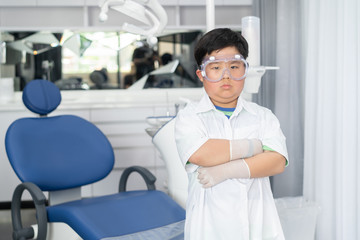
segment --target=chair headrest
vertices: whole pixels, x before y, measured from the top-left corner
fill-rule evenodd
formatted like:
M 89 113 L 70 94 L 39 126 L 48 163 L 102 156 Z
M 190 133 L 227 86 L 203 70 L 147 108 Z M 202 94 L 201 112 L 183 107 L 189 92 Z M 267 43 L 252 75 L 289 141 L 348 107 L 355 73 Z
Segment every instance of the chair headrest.
M 61 96 L 59 88 L 56 85 L 49 81 L 40 79 L 36 79 L 29 82 L 24 88 L 22 97 L 24 105 L 31 111 L 38 114 L 42 115 L 46 115 L 50 113 L 57 108 L 61 101 Z

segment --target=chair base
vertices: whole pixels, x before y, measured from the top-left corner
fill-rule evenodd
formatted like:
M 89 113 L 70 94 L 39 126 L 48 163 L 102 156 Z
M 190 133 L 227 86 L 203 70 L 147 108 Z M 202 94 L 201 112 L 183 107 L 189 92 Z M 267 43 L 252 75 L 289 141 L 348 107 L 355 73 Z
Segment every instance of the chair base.
M 46 240 L 65 240 L 63 239 L 70 240 L 83 240 L 71 227 L 64 223 L 60 222 L 55 222 L 51 223 L 48 223 L 48 230 L 46 238 Z M 38 225 L 33 225 L 31 226 L 33 229 L 35 234 L 33 239 L 37 239 L 38 227 Z

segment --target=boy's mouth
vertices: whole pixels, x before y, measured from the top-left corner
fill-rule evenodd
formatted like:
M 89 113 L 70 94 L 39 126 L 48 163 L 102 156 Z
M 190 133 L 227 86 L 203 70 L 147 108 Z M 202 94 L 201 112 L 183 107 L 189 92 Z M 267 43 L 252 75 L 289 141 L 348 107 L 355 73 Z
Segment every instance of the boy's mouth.
M 231 85 L 229 84 L 225 84 L 221 85 L 221 88 L 226 89 L 232 88 L 231 87 Z

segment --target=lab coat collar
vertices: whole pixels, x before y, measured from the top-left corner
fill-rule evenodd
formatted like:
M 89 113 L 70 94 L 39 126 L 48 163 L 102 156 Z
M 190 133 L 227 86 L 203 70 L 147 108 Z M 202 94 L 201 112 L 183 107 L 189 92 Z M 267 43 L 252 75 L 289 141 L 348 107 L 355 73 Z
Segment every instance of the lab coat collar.
M 199 113 L 210 111 L 214 109 L 215 109 L 215 108 L 208 95 L 205 93 L 199 102 L 196 108 L 196 112 Z
M 244 109 L 245 110 L 251 114 L 256 115 L 256 113 L 252 106 L 252 103 L 247 101 L 244 99 L 243 99 L 241 95 L 240 95 L 238 99 L 237 106 L 233 114 L 234 115 L 236 116 L 238 114 Z
M 214 105 L 211 101 L 208 95 L 207 96 L 206 92 L 199 102 L 197 106 L 196 111 L 198 113 L 205 112 L 213 110 L 217 110 L 216 109 Z M 250 103 L 245 100 L 240 96 L 239 95 L 236 108 L 233 114 L 234 115 L 236 115 L 240 113 L 243 109 L 250 113 L 255 115 L 256 114 L 252 108 Z

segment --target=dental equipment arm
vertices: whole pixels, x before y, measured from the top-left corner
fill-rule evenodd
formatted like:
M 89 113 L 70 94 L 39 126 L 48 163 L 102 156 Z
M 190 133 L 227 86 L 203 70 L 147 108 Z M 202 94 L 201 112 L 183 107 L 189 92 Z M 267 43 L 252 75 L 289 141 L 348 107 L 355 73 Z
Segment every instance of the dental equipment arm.
M 150 10 L 145 9 L 145 11 L 146 15 L 150 18 L 154 26 L 147 30 L 141 28 L 132 24 L 129 24 L 125 22 L 122 27 L 123 27 L 123 30 L 136 34 L 147 36 L 147 42 L 150 44 L 148 45 L 153 45 L 157 43 L 157 39 L 154 35 L 158 32 L 158 29 L 160 25 L 160 22 L 158 18 L 156 18 L 154 14 L 149 11 Z
M 199 181 L 205 189 L 216 185 L 228 179 L 244 179 L 265 177 L 272 176 L 280 173 L 284 171 L 285 165 L 285 158 L 280 154 L 276 152 L 272 151 L 266 151 L 262 153 L 246 159 L 247 160 L 242 159 L 234 160 L 226 163 L 211 167 L 200 167 L 198 170 L 199 175 L 198 176 Z
M 213 166 L 225 163 L 236 159 L 247 158 L 254 155 L 262 152 L 262 144 L 260 140 L 256 139 L 240 139 L 236 140 L 216 139 L 210 139 L 202 145 L 189 159 L 189 163 L 190 162 L 197 165 L 206 167 Z
M 100 9 L 99 20 L 103 22 L 107 20 L 108 18 L 107 14 L 110 2 L 111 3 L 113 3 L 117 5 L 123 5 L 125 0 L 100 0 L 98 6 L 99 4 Z
M 148 26 L 153 25 L 148 29 L 142 28 L 125 22 L 121 28 L 126 31 L 136 34 L 146 36 L 148 41 L 149 45 L 153 45 L 157 43 L 156 35 L 160 34 L 164 29 L 166 25 L 168 20 L 166 12 L 163 7 L 159 4 L 158 0 L 138 0 L 137 2 L 130 0 L 100 0 L 99 5 L 101 9 L 99 16 L 100 21 L 107 21 L 107 14 L 110 2 L 117 5 L 115 6 L 111 6 L 114 10 L 118 11 L 146 24 Z
M 154 34 L 160 34 L 164 29 L 166 25 L 168 20 L 166 12 L 159 2 L 157 1 L 159 0 L 138 0 L 144 3 L 148 8 L 152 10 L 153 14 L 154 12 L 157 18 L 158 18 L 159 24 L 157 27 L 156 32 L 155 30 Z

